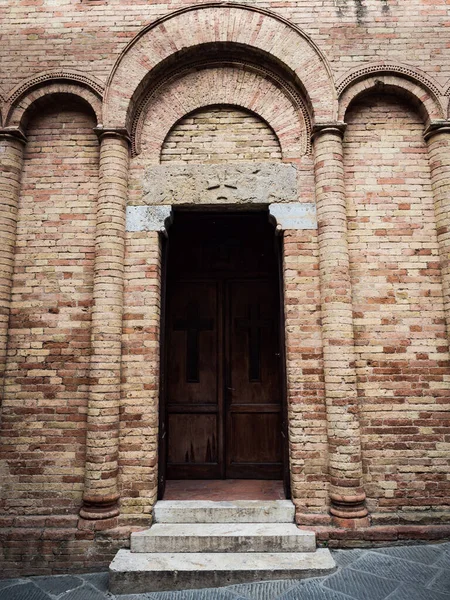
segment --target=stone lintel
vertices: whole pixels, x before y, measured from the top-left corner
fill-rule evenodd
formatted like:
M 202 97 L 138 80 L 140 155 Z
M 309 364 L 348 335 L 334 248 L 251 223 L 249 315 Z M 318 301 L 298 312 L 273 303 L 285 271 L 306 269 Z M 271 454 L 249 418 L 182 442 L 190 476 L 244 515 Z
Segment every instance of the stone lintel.
M 276 228 L 278 232 L 285 230 L 296 230 L 317 229 L 317 224 L 316 207 L 314 203 L 307 203 L 292 202 L 288 203 L 270 204 L 269 209 L 270 216 L 276 221 Z
M 174 165 L 157 165 L 148 167 L 144 175 L 142 200 L 143 204 L 184 205 L 215 204 L 268 204 L 276 202 L 295 202 L 298 196 L 297 169 L 295 165 L 288 163 L 259 162 L 258 163 L 220 164 Z
M 126 231 L 132 232 L 145 231 L 156 231 L 167 235 L 167 229 L 172 220 L 172 205 L 167 205 L 147 206 L 127 206 L 126 211 Z

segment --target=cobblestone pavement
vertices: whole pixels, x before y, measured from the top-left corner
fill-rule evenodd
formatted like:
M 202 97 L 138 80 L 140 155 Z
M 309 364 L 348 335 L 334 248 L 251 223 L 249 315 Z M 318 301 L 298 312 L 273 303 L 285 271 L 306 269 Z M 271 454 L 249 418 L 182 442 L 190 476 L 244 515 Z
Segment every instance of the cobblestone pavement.
M 107 591 L 108 573 L 77 575 L 44 576 L 0 581 L 0 600 L 7 600 L 123 600 L 409 600 L 450 600 L 450 543 L 443 544 L 389 547 L 366 550 L 359 549 L 332 551 L 339 568 L 335 573 L 327 577 L 301 580 L 288 580 L 236 585 L 223 588 L 113 596 Z

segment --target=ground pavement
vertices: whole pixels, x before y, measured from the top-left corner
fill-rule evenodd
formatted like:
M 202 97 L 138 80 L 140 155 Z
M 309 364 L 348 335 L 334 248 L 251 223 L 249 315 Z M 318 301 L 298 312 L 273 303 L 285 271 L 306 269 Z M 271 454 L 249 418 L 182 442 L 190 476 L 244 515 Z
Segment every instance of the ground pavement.
M 235 585 L 221 588 L 172 592 L 156 592 L 144 594 L 113 596 L 107 592 L 108 573 L 76 575 L 44 576 L 0 581 L 0 600 L 112 600 L 116 598 L 122 600 L 407 600 L 450 600 L 450 542 L 441 544 L 391 547 L 372 549 L 337 550 L 332 552 L 339 569 L 335 573 L 326 577 L 301 580 L 289 580 Z

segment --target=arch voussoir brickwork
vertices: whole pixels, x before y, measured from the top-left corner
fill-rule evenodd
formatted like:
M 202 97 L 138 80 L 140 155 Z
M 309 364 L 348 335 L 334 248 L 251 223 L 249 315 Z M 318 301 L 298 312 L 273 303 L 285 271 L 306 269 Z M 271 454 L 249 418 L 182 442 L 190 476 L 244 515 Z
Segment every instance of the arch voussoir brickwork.
M 372 90 L 383 89 L 405 97 L 416 105 L 425 123 L 445 118 L 444 100 L 444 93 L 440 86 L 419 70 L 407 65 L 381 64 L 370 64 L 354 69 L 342 77 L 338 83 L 337 88 L 339 96 L 339 105 L 338 116 L 340 120 L 345 120 L 345 115 L 352 102 L 362 95 Z
M 308 103 L 315 122 L 326 122 L 336 118 L 337 105 L 335 89 L 330 69 L 324 57 L 313 43 L 302 31 L 278 16 L 265 10 L 237 4 L 214 3 L 206 5 L 189 7 L 176 12 L 148 26 L 129 44 L 117 61 L 106 87 L 104 109 L 104 121 L 106 127 L 130 127 L 136 107 L 135 103 L 136 93 L 152 69 L 179 51 L 207 44 L 223 43 L 239 45 L 266 54 L 297 78 Z
M 144 122 L 151 123 L 151 136 L 147 136 L 145 144 L 146 158 L 157 163 L 163 142 L 172 126 L 184 116 L 202 107 L 223 104 L 238 106 L 256 114 L 269 124 L 279 140 L 284 158 L 296 158 L 308 152 L 310 148 L 310 137 L 311 127 L 307 110 L 299 98 L 288 97 L 283 89 L 273 81 L 264 73 L 235 64 L 214 66 L 210 64 L 202 70 L 191 70 L 175 77 L 150 93 L 142 107 L 138 112 L 132 127 L 132 137 L 133 153 L 138 154 L 141 149 L 141 138 Z
M 77 97 L 83 100 L 90 106 L 96 117 L 97 123 L 101 123 L 102 113 L 103 86 L 97 80 L 75 71 L 64 71 L 41 72 L 22 82 L 9 93 L 4 106 L 4 122 L 7 127 L 22 127 L 30 108 L 38 100 L 55 95 L 69 95 Z

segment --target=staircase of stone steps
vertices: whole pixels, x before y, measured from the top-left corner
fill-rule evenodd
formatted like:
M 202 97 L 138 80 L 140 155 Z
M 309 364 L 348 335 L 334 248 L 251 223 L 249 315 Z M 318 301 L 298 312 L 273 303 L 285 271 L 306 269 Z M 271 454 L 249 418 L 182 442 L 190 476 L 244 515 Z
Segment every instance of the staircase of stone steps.
M 120 550 L 110 565 L 109 576 L 110 592 L 117 594 L 127 594 L 157 591 L 188 589 L 211 588 L 247 582 L 280 579 L 297 579 L 322 576 L 331 573 L 336 567 L 329 550 L 316 548 L 315 533 L 298 529 L 294 523 L 294 504 L 288 500 L 272 501 L 157 501 L 154 511 L 154 523 L 150 528 L 131 535 L 130 550 Z

